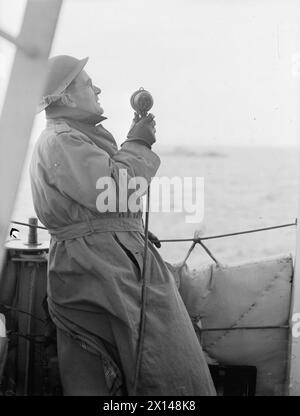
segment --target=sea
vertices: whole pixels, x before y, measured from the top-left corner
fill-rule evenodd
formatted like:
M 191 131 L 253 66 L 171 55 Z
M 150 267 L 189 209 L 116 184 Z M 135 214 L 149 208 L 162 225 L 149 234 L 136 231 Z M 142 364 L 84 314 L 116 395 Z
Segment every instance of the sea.
M 191 187 L 196 186 L 196 177 L 203 178 L 204 188 L 203 199 L 204 215 L 197 223 L 187 223 L 187 212 L 173 212 L 150 212 L 149 223 L 149 230 L 160 239 L 190 239 L 196 236 L 207 237 L 274 226 L 295 223 L 298 209 L 299 174 L 298 170 L 299 156 L 298 148 L 236 147 L 183 147 L 172 146 L 155 149 L 162 161 L 156 176 L 171 178 L 194 178 Z M 295 254 L 296 236 L 296 227 L 293 225 L 288 227 L 205 240 L 202 241 L 220 264 L 235 264 L 255 261 L 268 257 Z M 28 168 L 30 157 L 30 149 L 20 184 L 12 219 L 16 221 L 27 221 L 29 217 L 35 216 L 31 195 Z M 159 251 L 164 259 L 173 264 L 182 262 L 192 242 L 163 242 Z M 209 265 L 213 260 L 200 245 L 196 245 L 187 262 L 191 269 Z M 18 226 L 21 238 L 26 240 L 28 231 L 26 227 Z M 50 239 L 47 231 L 39 230 L 40 241 Z M 189 189 L 192 194 L 196 189 Z

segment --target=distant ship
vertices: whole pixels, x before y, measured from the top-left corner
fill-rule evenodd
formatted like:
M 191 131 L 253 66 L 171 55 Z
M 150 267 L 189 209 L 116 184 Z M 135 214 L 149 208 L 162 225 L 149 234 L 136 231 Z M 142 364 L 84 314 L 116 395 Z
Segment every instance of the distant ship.
M 159 153 L 163 155 L 188 156 L 187 157 L 203 157 L 220 158 L 226 157 L 228 156 L 224 153 L 213 150 L 201 150 L 201 148 L 200 147 L 192 148 L 180 146 L 176 146 L 176 147 L 167 148 L 165 147 L 159 148 Z

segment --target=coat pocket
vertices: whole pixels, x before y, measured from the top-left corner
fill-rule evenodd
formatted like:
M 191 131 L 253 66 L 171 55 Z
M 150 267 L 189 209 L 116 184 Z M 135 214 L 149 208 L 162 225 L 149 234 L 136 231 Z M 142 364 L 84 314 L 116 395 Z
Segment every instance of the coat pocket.
M 139 242 L 134 240 L 127 232 L 114 232 L 114 238 L 118 244 L 122 249 L 130 260 L 134 265 L 137 270 L 139 279 L 141 279 L 142 272 L 143 268 L 143 253 L 144 247 Z

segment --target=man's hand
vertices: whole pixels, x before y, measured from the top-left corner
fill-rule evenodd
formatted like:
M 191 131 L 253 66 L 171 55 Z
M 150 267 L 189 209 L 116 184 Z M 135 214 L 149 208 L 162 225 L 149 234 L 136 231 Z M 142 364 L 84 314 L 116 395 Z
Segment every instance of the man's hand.
M 156 141 L 155 132 L 156 132 L 155 127 L 155 123 L 153 114 L 149 113 L 146 117 L 142 117 L 136 112 L 131 126 L 127 136 L 127 141 L 134 141 L 141 142 L 150 148 L 152 144 Z
M 158 248 L 162 247 L 161 246 L 161 244 L 158 238 L 154 234 L 149 231 L 148 232 L 148 238 L 151 242 L 152 243 Z

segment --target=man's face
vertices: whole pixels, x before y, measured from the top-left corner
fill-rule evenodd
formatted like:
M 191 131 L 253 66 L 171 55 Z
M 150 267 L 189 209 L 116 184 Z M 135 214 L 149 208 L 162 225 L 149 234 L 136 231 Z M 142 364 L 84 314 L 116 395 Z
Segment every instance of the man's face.
M 101 92 L 100 88 L 94 86 L 91 79 L 83 69 L 76 78 L 71 85 L 68 92 L 72 100 L 76 105 L 77 111 L 82 112 L 83 115 L 92 116 L 102 115 L 104 110 L 100 105 L 98 100 L 98 96 Z

